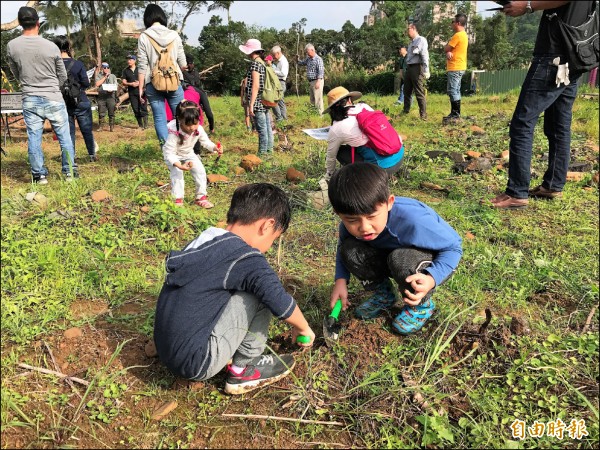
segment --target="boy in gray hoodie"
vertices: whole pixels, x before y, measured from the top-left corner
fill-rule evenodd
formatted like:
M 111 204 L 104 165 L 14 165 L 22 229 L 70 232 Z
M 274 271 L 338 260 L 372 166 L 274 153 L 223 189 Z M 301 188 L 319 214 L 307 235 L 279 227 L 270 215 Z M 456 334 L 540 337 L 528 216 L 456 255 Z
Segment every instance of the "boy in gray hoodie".
M 268 183 L 242 185 L 234 192 L 228 213 L 226 230 L 210 227 L 181 251 L 171 251 L 166 262 L 166 279 L 158 299 L 155 319 L 154 338 L 159 358 L 175 375 L 197 381 L 210 379 L 227 365 L 226 394 L 241 394 L 275 382 L 288 374 L 294 365 L 293 355 L 263 354 L 272 315 L 292 325 L 292 338 L 295 343 L 299 335 L 309 337 L 308 342 L 297 344 L 306 347 L 312 345 L 315 335 L 294 300 L 285 290 L 264 255 L 289 225 L 291 214 L 288 198 L 280 188 Z

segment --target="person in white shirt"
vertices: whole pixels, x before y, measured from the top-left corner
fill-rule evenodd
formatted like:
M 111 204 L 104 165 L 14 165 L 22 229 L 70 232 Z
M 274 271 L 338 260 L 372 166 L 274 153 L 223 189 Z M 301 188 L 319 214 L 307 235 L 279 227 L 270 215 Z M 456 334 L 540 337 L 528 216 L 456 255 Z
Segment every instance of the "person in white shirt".
M 390 174 L 397 172 L 400 167 L 404 153 L 404 148 L 403 144 L 397 153 L 389 155 L 381 155 L 367 145 L 368 139 L 359 127 L 356 115 L 365 109 L 370 111 L 374 111 L 370 106 L 362 102 L 354 105 L 353 101 L 361 97 L 361 93 L 356 91 L 350 92 L 340 85 L 327 93 L 328 107 L 323 113 L 329 113 L 332 120 L 332 124 L 328 134 L 328 145 L 326 157 L 326 173 L 320 183 L 327 182 L 335 170 L 337 161 L 344 165 L 356 162 L 367 162 L 377 165 Z
M 199 122 L 200 116 L 199 106 L 194 101 L 184 100 L 177 105 L 175 119 L 167 123 L 168 137 L 162 149 L 164 160 L 170 172 L 172 194 L 176 206 L 183 206 L 184 188 L 184 171 L 190 171 L 196 185 L 196 195 L 195 204 L 203 208 L 208 209 L 214 206 L 207 198 L 207 181 L 205 169 L 200 159 L 194 152 L 194 145 L 199 141 L 201 146 L 220 156 L 224 152 L 220 142 L 213 143 L 209 138 Z
M 271 51 L 275 62 L 272 67 L 279 79 L 283 93 L 282 97 L 277 106 L 273 108 L 273 112 L 277 121 L 287 120 L 287 111 L 284 99 L 284 95 L 286 91 L 286 82 L 289 71 L 289 63 L 286 57 L 282 53 L 280 46 L 274 46 Z

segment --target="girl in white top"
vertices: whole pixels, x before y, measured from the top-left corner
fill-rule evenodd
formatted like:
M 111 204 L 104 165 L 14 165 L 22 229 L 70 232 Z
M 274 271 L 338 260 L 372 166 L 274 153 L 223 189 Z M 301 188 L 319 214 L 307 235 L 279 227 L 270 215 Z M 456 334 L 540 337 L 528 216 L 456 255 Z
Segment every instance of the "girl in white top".
M 177 105 L 175 119 L 167 124 L 168 136 L 163 148 L 163 154 L 165 162 L 170 171 L 172 194 L 176 206 L 183 206 L 184 188 L 184 171 L 190 171 L 196 186 L 196 194 L 195 205 L 208 209 L 214 206 L 207 198 L 207 181 L 205 169 L 199 157 L 195 154 L 193 149 L 196 142 L 200 142 L 201 146 L 214 153 L 218 153 L 219 157 L 224 152 L 220 143 L 213 143 L 208 137 L 203 128 L 199 123 L 200 115 L 199 107 L 195 102 L 184 100 Z

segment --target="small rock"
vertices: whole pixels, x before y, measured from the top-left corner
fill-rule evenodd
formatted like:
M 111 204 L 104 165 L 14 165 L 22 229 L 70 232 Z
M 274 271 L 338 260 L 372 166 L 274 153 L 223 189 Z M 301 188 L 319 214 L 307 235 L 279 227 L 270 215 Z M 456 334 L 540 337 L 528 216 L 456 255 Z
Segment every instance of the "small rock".
M 77 338 L 82 336 L 82 330 L 79 328 L 75 327 L 69 329 L 64 332 L 64 337 L 68 339 Z
M 596 172 L 593 176 L 592 178 L 592 182 L 597 185 L 600 183 L 600 172 Z
M 31 192 L 25 195 L 26 200 L 37 206 L 41 209 L 45 210 L 48 206 L 48 201 L 47 197 L 42 194 L 38 192 Z
M 287 181 L 292 182 L 300 182 L 305 181 L 306 178 L 304 173 L 303 173 L 299 171 L 293 167 L 289 167 L 287 171 L 286 176 Z
M 486 133 L 484 129 L 475 125 L 472 125 L 470 128 L 474 135 L 482 135 Z
M 436 159 L 442 157 L 449 157 L 449 156 L 448 152 L 439 150 L 435 150 L 431 151 L 428 151 L 424 153 L 431 159 Z
M 223 175 L 217 174 L 211 174 L 207 175 L 207 182 L 210 183 L 229 182 L 229 178 Z
M 467 231 L 465 235 L 466 238 L 470 240 L 474 240 L 475 239 L 475 235 L 470 232 Z
M 157 355 L 157 350 L 154 341 L 150 340 L 146 344 L 144 348 L 145 353 L 147 357 L 152 358 L 156 357 Z
M 481 172 L 489 170 L 492 168 L 492 163 L 491 159 L 487 158 L 478 158 L 468 162 L 455 164 L 454 168 L 458 173 L 471 172 Z
M 450 152 L 448 155 L 452 161 L 453 161 L 456 163 L 464 162 L 465 160 L 464 156 L 462 153 L 456 152 Z
M 472 159 L 480 158 L 481 157 L 481 153 L 480 152 L 472 151 L 467 151 L 467 156 Z
M 530 329 L 527 322 L 524 318 L 519 318 L 511 315 L 511 321 L 509 329 L 513 334 L 518 336 L 530 333 Z
M 166 185 L 167 183 L 163 182 L 165 181 L 158 180 L 155 182 L 157 187 L 161 187 Z
M 329 200 L 327 190 L 320 190 L 316 191 L 307 193 L 307 199 L 309 204 L 314 208 L 318 210 L 322 210 L 324 208 L 329 204 Z
M 177 401 L 169 401 L 160 406 L 157 410 L 155 410 L 151 418 L 156 421 L 161 420 L 168 414 L 175 409 L 178 405 Z
M 251 172 L 255 170 L 262 162 L 262 160 L 257 156 L 252 154 L 248 154 L 241 159 L 240 166 L 243 168 L 247 171 Z
M 140 208 L 140 209 L 142 212 L 147 213 L 150 211 L 150 207 L 147 205 L 145 205 Z
M 500 156 L 504 161 L 508 161 L 509 160 L 509 156 L 510 154 L 509 150 L 504 150 L 506 151 L 501 152 Z
M 590 172 L 593 168 L 593 164 L 590 162 L 574 162 L 569 165 L 568 170 L 570 172 Z
M 235 166 L 234 171 L 235 175 L 238 176 L 242 175 L 246 173 L 246 170 L 242 167 L 238 167 L 240 166 L 236 167 Z
M 91 194 L 92 201 L 96 202 L 100 202 L 105 200 L 111 197 L 111 195 L 105 190 L 97 190 Z
M 584 179 L 584 178 L 586 174 L 581 172 L 567 172 L 566 177 L 566 181 L 578 182 Z

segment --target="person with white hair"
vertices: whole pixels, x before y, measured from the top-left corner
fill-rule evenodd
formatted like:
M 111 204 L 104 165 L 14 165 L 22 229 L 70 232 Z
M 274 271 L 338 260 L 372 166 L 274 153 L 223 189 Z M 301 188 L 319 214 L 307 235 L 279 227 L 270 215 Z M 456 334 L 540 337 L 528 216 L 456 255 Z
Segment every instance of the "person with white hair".
M 298 64 L 307 67 L 307 77 L 310 84 L 310 101 L 312 105 L 316 107 L 320 114 L 322 115 L 324 110 L 323 99 L 324 77 L 324 66 L 322 58 L 317 54 L 314 45 L 309 43 L 305 47 L 306 59 L 300 60 L 300 55 L 296 55 Z
M 271 53 L 275 61 L 272 67 L 280 82 L 282 90 L 282 97 L 279 101 L 277 106 L 273 108 L 273 112 L 277 121 L 287 120 L 287 111 L 284 98 L 286 90 L 286 82 L 289 71 L 289 63 L 287 59 L 283 54 L 280 46 L 275 46 L 271 49 Z

